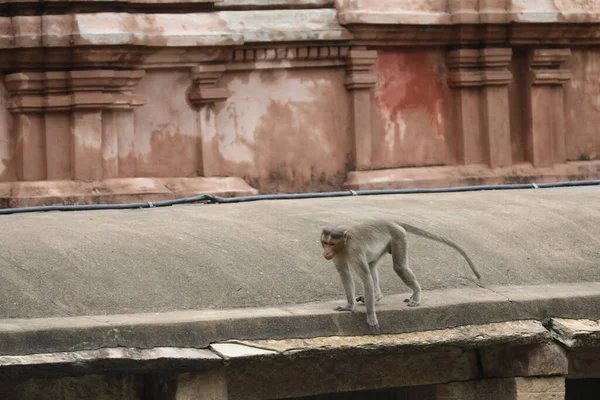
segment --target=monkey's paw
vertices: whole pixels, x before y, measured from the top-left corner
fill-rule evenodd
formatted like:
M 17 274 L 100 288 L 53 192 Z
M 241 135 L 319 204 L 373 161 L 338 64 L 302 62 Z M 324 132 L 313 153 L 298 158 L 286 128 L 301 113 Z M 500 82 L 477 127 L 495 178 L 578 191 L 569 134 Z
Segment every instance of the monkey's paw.
M 369 329 L 372 334 L 379 334 L 380 332 L 380 327 L 377 321 L 373 323 L 369 323 Z
M 408 303 L 407 306 L 412 307 L 418 306 L 420 305 L 420 301 L 416 300 L 412 298 L 408 299 L 405 299 L 404 302 Z
M 361 296 L 357 296 L 355 300 L 359 303 L 365 304 L 365 299 L 363 295 L 359 295 Z M 381 294 L 379 295 L 375 295 L 375 302 L 377 302 L 383 298 L 383 295 Z
M 335 311 L 353 311 L 354 307 L 353 305 L 347 305 L 345 306 L 338 306 L 333 309 Z

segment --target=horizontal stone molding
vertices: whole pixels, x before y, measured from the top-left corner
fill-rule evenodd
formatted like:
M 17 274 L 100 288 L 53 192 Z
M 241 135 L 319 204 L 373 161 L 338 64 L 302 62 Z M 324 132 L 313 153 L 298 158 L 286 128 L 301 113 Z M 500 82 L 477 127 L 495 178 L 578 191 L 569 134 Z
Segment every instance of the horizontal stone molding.
M 111 204 L 128 203 L 142 201 L 157 201 L 196 196 L 202 194 L 211 194 L 224 197 L 256 195 L 258 192 L 241 178 L 237 177 L 189 177 L 169 178 L 132 177 L 128 178 L 113 178 L 90 182 L 67 180 L 26 181 L 0 183 L 0 202 L 10 207 L 23 207 L 53 204 Z
M 512 57 L 512 49 L 508 48 L 485 48 L 483 49 L 459 49 L 448 52 L 446 56 L 446 63 L 450 71 L 447 78 L 449 86 L 454 87 L 480 86 L 493 85 L 506 85 L 512 80 L 512 75 L 508 68 L 510 62 Z
M 396 0 L 357 0 L 349 2 L 338 2 L 340 24 L 377 24 L 438 25 L 465 24 L 552 23 L 600 23 L 600 5 L 589 2 L 544 2 L 525 0 L 453 0 L 429 2 L 403 2 Z
M 531 77 L 531 83 L 534 85 L 561 85 L 568 81 L 572 78 L 572 73 L 568 70 L 560 68 L 561 64 L 565 63 L 571 55 L 570 49 L 534 49 L 530 55 Z
M 242 9 L 246 10 L 251 9 L 255 10 L 262 9 L 273 9 L 292 8 L 296 9 L 305 8 L 331 8 L 335 7 L 335 0 L 255 0 L 223 0 L 214 6 L 219 9 Z
M 55 95 L 33 96 L 23 95 L 13 96 L 7 104 L 7 109 L 12 113 L 51 111 L 61 111 L 75 109 L 126 109 L 144 105 L 145 101 L 144 96 L 133 94 L 117 94 L 97 92 L 87 92 L 65 95 Z
M 210 5 L 223 2 L 227 0 L 160 0 L 160 3 L 173 4 L 210 4 Z M 147 4 L 149 5 L 158 3 L 156 0 L 114 0 L 110 2 L 120 4 L 118 3 L 129 4 Z M 66 0 L 70 4 L 95 3 L 99 3 L 104 5 L 108 5 L 106 0 Z M 22 6 L 25 2 L 22 0 L 0 0 L 0 5 L 9 5 L 13 4 Z M 64 0 L 45 0 L 49 4 L 66 2 Z
M 192 69 L 192 78 L 193 84 L 187 96 L 192 104 L 198 105 L 217 102 L 226 100 L 232 93 L 226 88 L 221 88 L 217 87 L 217 81 L 226 69 L 224 65 L 221 64 L 217 65 L 203 65 L 197 66 Z
M 7 89 L 11 96 L 7 103 L 7 109 L 12 112 L 26 112 L 57 111 L 73 109 L 100 109 L 129 108 L 143 105 L 145 101 L 144 96 L 131 93 L 145 74 L 144 70 L 125 71 L 105 70 L 86 70 L 84 71 L 33 72 L 24 72 L 9 74 L 5 79 Z
M 351 34 L 337 23 L 337 17 L 335 9 L 307 10 L 224 11 L 180 14 L 117 13 L 111 12 L 56 15 L 1 17 L 0 21 L 0 49 L 51 47 L 104 46 L 110 47 L 127 45 L 149 47 L 201 47 L 241 45 L 245 43 L 261 43 L 305 41 L 332 41 L 347 40 L 351 38 Z
M 600 170 L 600 161 L 575 161 L 562 164 L 556 164 L 550 167 L 535 167 L 529 163 L 521 163 L 506 167 L 492 169 L 482 164 L 477 164 L 454 166 L 440 166 L 405 168 L 396 168 L 367 171 L 353 171 L 349 172 L 343 187 L 350 190 L 368 190 L 410 188 L 429 188 L 463 186 L 471 185 L 475 182 L 482 185 L 490 184 L 535 183 L 557 182 L 569 180 L 581 180 L 596 179 Z
M 580 24 L 563 24 L 559 23 L 545 24 L 537 24 L 533 23 L 521 24 L 514 23 L 510 24 L 480 24 L 462 25 L 458 24 L 448 25 L 433 24 L 427 25 L 427 29 L 423 29 L 423 25 L 398 24 L 386 25 L 368 24 L 348 25 L 347 27 L 353 34 L 352 44 L 367 46 L 371 45 L 408 46 L 424 46 L 467 45 L 478 46 L 482 44 L 505 45 L 509 44 L 522 45 L 555 45 L 559 43 L 563 45 L 576 45 L 580 46 L 600 44 L 600 37 L 598 33 L 600 23 Z
M 344 83 L 348 90 L 363 89 L 368 89 L 375 86 L 377 82 L 377 74 L 372 70 L 377 60 L 377 50 L 354 49 L 349 52 L 346 64 L 346 68 L 347 74 Z
M 561 64 L 565 62 L 570 58 L 571 54 L 571 50 L 567 48 L 563 49 L 535 49 L 532 53 L 530 62 L 532 66 L 537 67 L 557 67 Z
M 145 70 L 122 71 L 116 70 L 83 70 L 79 71 L 60 71 L 38 72 L 16 73 L 6 75 L 5 79 L 6 87 L 11 94 L 53 93 L 69 92 L 74 90 L 81 91 L 129 91 L 133 90 L 145 75 Z
M 234 62 L 266 61 L 299 60 L 317 60 L 343 58 L 347 57 L 349 52 L 349 46 L 307 46 L 303 47 L 262 48 L 256 49 L 241 49 L 235 50 L 231 53 L 231 57 L 229 61 Z
M 459 49 L 448 52 L 446 56 L 446 63 L 449 68 L 477 68 L 481 67 L 492 68 L 500 68 L 507 67 L 511 61 L 512 53 L 512 49 L 508 48 L 484 48 L 482 49 Z
M 453 71 L 448 74 L 448 85 L 452 87 L 484 86 L 489 85 L 507 85 L 512 80 L 512 75 L 510 71 L 506 70 L 507 71 Z
M 350 46 L 296 46 L 264 48 L 237 49 L 230 52 L 227 59 L 227 70 L 281 69 L 282 68 L 313 68 L 344 65 L 350 49 Z
M 561 85 L 570 80 L 572 76 L 571 72 L 567 70 L 535 70 L 531 72 L 533 85 Z

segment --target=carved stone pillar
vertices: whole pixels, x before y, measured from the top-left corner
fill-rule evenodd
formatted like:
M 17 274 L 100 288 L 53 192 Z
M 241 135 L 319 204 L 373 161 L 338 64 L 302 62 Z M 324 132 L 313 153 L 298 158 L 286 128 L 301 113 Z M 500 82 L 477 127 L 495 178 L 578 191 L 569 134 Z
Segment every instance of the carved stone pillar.
M 570 57 L 570 49 L 535 49 L 530 54 L 530 67 L 528 100 L 530 114 L 528 119 L 527 150 L 528 160 L 536 167 L 546 167 L 556 163 L 566 163 L 565 135 L 564 94 L 562 85 L 572 78 L 570 71 L 561 69 L 560 65 Z
M 7 108 L 11 113 L 16 114 L 17 158 L 17 179 L 25 181 L 36 180 L 63 180 L 72 179 L 84 181 L 94 181 L 118 176 L 120 158 L 131 157 L 130 153 L 122 154 L 118 145 L 120 136 L 133 138 L 133 108 L 144 104 L 144 97 L 130 93 L 145 74 L 143 70 L 126 71 L 108 70 L 86 70 L 82 71 L 13 73 L 6 76 L 6 83 L 10 96 Z
M 231 93 L 228 89 L 217 87 L 217 82 L 226 69 L 225 65 L 218 64 L 216 65 L 199 65 L 192 68 L 192 86 L 189 92 L 188 97 L 189 101 L 194 105 L 198 107 L 198 126 L 200 131 L 200 135 L 198 141 L 200 160 L 198 168 L 201 175 L 206 177 L 217 175 L 218 158 L 214 148 L 217 135 L 215 104 L 217 102 L 224 101 L 229 97 Z
M 372 68 L 376 62 L 377 58 L 377 51 L 372 50 L 354 49 L 349 52 L 346 66 L 347 74 L 344 83 L 351 96 L 351 109 L 352 125 L 354 141 L 354 158 L 356 170 L 366 170 L 372 168 L 372 121 L 371 98 L 371 89 L 376 85 L 377 77 Z
M 485 162 L 492 168 L 512 165 L 509 110 L 508 85 L 512 78 L 511 72 L 507 69 L 512 56 L 512 50 L 504 48 L 488 48 L 486 49 L 461 49 L 452 51 L 447 54 L 447 64 L 450 71 L 448 75 L 448 85 L 454 89 L 455 119 L 455 129 L 458 141 L 458 160 L 464 164 L 471 164 Z

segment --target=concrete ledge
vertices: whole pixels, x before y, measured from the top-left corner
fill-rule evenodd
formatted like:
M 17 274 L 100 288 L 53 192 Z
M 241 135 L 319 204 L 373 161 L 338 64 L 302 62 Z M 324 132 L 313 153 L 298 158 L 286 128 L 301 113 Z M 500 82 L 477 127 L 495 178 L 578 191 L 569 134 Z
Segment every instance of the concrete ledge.
M 167 370 L 174 371 L 190 369 L 197 372 L 221 367 L 239 361 L 261 361 L 321 357 L 379 356 L 389 354 L 421 354 L 425 351 L 437 351 L 460 347 L 462 351 L 500 345 L 521 345 L 536 346 L 547 343 L 551 340 L 548 332 L 539 321 L 525 320 L 479 325 L 462 326 L 455 328 L 411 333 L 342 337 L 338 336 L 298 339 L 215 342 L 206 349 L 159 347 L 147 349 L 131 348 L 107 348 L 91 350 L 0 356 L 0 378 L 22 378 L 101 373 L 108 370 L 132 373 L 154 370 Z
M 504 168 L 491 169 L 484 165 L 450 166 L 441 166 L 406 168 L 387 169 L 368 171 L 352 171 L 348 175 L 343 188 L 355 190 L 365 190 L 403 188 L 426 188 L 494 184 L 531 183 L 530 182 L 540 183 L 576 180 L 596 179 L 600 178 L 600 161 L 582 161 L 556 165 L 545 168 L 536 168 L 529 164 L 522 164 Z
M 242 340 L 308 338 L 324 336 L 347 336 L 368 334 L 363 307 L 352 313 L 338 313 L 331 309 L 341 302 L 323 302 L 280 308 L 260 308 L 194 311 L 144 314 L 31 319 L 6 319 L 0 321 L 0 355 L 18 355 L 51 352 L 73 351 L 115 347 L 151 348 L 156 347 L 186 347 L 203 348 L 212 343 L 234 339 Z M 379 320 L 383 334 L 403 333 L 526 319 L 544 320 L 553 317 L 600 319 L 600 283 L 580 283 L 533 286 L 478 288 L 466 288 L 425 292 L 422 306 L 415 308 L 406 307 L 403 302 L 404 296 L 391 296 L 384 298 L 378 307 Z
M 248 185 L 243 179 L 235 177 L 197 177 L 195 178 L 118 178 L 92 182 L 70 181 L 27 181 L 0 183 L 0 207 L 5 208 L 63 204 L 113 204 L 146 201 L 159 201 L 199 195 L 208 193 L 224 197 L 252 195 L 257 194 L 256 190 Z

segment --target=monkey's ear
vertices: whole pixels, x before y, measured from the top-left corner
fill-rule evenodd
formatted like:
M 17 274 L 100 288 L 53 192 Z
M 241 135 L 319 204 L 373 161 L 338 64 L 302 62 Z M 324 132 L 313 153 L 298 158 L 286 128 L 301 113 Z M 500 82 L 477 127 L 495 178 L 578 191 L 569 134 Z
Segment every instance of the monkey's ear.
M 343 239 L 346 240 L 350 237 L 349 236 L 347 231 L 348 230 L 344 231 L 343 235 Z

